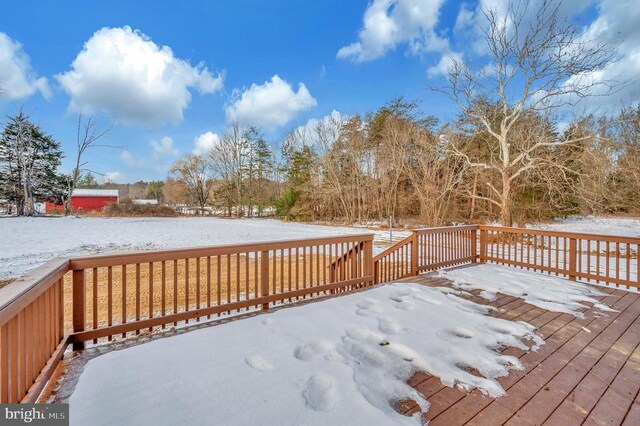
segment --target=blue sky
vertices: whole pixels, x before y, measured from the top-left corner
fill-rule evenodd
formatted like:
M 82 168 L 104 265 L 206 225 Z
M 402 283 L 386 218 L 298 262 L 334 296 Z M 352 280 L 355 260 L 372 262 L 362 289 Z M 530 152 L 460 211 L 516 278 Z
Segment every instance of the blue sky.
M 88 155 L 89 167 L 118 181 L 165 178 L 168 166 L 179 156 L 194 151 L 198 136 L 202 148 L 215 141 L 233 119 L 263 127 L 266 138 L 276 144 L 290 129 L 338 110 L 344 116 L 374 110 L 390 99 L 400 95 L 420 101 L 422 110 L 446 120 L 455 116 L 453 105 L 426 88 L 441 79 L 448 55 L 455 54 L 481 66 L 487 61 L 474 43 L 478 7 L 503 3 L 496 0 L 461 2 L 438 0 L 313 1 L 294 0 L 274 2 L 241 0 L 230 2 L 192 1 L 105 1 L 63 2 L 23 1 L 5 3 L 0 19 L 0 86 L 6 90 L 0 97 L 0 111 L 4 115 L 15 113 L 21 105 L 39 125 L 61 142 L 67 155 L 72 158 L 78 109 L 95 116 L 103 126 L 115 124 L 106 142 L 118 147 L 96 149 Z M 613 38 L 619 31 L 628 42 L 620 46 L 628 62 L 619 64 L 620 71 L 633 77 L 633 87 L 620 95 L 625 102 L 635 102 L 636 76 L 640 69 L 639 32 L 637 7 L 612 0 L 589 2 L 571 0 L 562 3 L 567 15 L 583 24 L 585 30 Z

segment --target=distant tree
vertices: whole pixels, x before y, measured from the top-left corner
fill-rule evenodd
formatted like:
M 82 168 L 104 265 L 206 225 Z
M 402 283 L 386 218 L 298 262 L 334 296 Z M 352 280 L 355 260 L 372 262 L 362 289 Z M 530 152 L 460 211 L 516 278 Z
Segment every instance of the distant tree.
M 188 200 L 188 191 L 186 186 L 184 182 L 170 177 L 164 182 L 163 189 L 164 202 L 171 205 L 186 204 Z
M 491 66 L 478 72 L 473 71 L 461 60 L 451 57 L 452 64 L 447 73 L 448 84 L 435 90 L 447 95 L 458 107 L 463 115 L 484 128 L 489 136 L 487 149 L 493 153 L 488 160 L 476 157 L 451 141 L 451 152 L 464 159 L 469 167 L 483 169 L 497 175 L 498 179 L 486 181 L 487 195 L 473 195 L 494 204 L 500 209 L 502 225 L 512 226 L 513 198 L 515 180 L 525 174 L 535 173 L 543 164 L 549 165 L 552 158 L 547 155 L 548 150 L 565 145 L 577 143 L 582 139 L 557 139 L 541 138 L 532 131 L 529 137 L 512 137 L 518 123 L 534 115 L 540 115 L 546 120 L 563 109 L 595 93 L 602 95 L 610 92 L 616 86 L 602 71 L 615 57 L 615 47 L 599 40 L 587 39 L 583 30 L 561 16 L 559 0 L 542 0 L 538 2 L 509 1 L 505 14 L 493 7 L 482 10 L 485 20 L 484 39 L 488 49 Z M 603 77 L 594 78 L 593 73 L 600 73 Z
M 5 198 L 15 203 L 18 215 L 35 215 L 35 202 L 59 199 L 64 191 L 62 178 L 57 172 L 63 155 L 59 144 L 51 136 L 47 135 L 36 125 L 32 123 L 21 110 L 17 115 L 9 117 L 9 122 L 4 129 L 0 141 L 0 190 Z
M 79 180 L 81 179 L 87 163 L 84 159 L 84 155 L 87 150 L 95 146 L 97 142 L 105 136 L 111 130 L 111 126 L 105 129 L 100 129 L 96 128 L 96 121 L 91 117 L 84 119 L 81 111 L 78 115 L 76 141 L 77 148 L 75 165 L 73 169 L 66 179 L 66 190 L 63 196 L 63 202 L 65 215 L 71 214 L 71 197 L 73 192 L 78 185 Z
M 276 203 L 276 214 L 290 218 L 307 220 L 314 217 L 314 208 L 312 194 L 312 172 L 314 164 L 315 155 L 312 149 L 306 145 L 299 147 L 287 142 L 283 148 L 283 156 L 285 159 L 284 170 L 286 178 L 286 188 L 283 195 Z
M 210 190 L 212 182 L 209 175 L 210 171 L 209 166 L 207 161 L 198 155 L 190 154 L 185 157 L 175 162 L 170 171 L 174 178 L 182 181 L 185 185 L 188 193 L 193 202 L 202 210 L 208 203 L 210 195 Z
M 269 201 L 268 189 L 269 177 L 272 173 L 273 165 L 273 157 L 271 149 L 264 139 L 261 137 L 253 142 L 253 160 L 254 164 L 253 168 L 255 184 L 254 194 L 252 196 L 258 207 L 258 216 L 262 216 L 264 209 Z
M 153 181 L 148 183 L 147 188 L 146 198 L 151 199 L 156 199 L 160 203 L 164 201 L 163 191 L 164 185 L 164 181 Z
M 235 207 L 237 216 L 240 217 L 244 215 L 243 204 L 246 198 L 246 176 L 248 169 L 248 163 L 251 147 L 248 137 L 251 133 L 242 127 L 235 121 L 217 144 L 213 146 L 208 155 L 208 162 L 215 177 L 223 181 L 216 193 L 222 204 L 227 205 L 227 214 L 231 214 L 233 207 Z
M 97 180 L 95 176 L 92 172 L 88 172 L 84 174 L 83 174 L 79 180 L 78 181 L 76 187 L 79 188 L 93 188 L 99 186 L 99 182 Z

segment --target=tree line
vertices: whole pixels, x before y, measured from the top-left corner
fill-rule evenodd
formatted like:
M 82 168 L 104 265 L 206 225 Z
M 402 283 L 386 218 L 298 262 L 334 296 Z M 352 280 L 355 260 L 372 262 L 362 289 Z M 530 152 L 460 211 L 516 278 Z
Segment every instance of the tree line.
M 234 125 L 206 157 L 182 159 L 173 170 L 176 178 L 198 193 L 201 204 L 211 192 L 205 184 L 195 185 L 192 180 L 197 174 L 184 173 L 198 163 L 201 182 L 209 182 L 205 172 L 209 166 L 219 185 L 212 197 L 240 216 L 265 201 L 254 194 L 256 182 L 271 183 L 278 189 L 268 194 L 277 215 L 299 220 L 337 220 L 352 223 L 393 218 L 414 218 L 427 225 L 483 220 L 498 221 L 505 225 L 547 219 L 555 216 L 580 213 L 638 213 L 640 188 L 638 151 L 639 107 L 629 107 L 614 115 L 570 114 L 594 98 L 612 95 L 623 84 L 608 78 L 605 69 L 617 57 L 616 46 L 595 39 L 589 40 L 580 28 L 560 14 L 560 1 L 545 0 L 531 4 L 527 2 L 510 2 L 505 13 L 489 8 L 482 11 L 481 31 L 490 63 L 478 71 L 454 55 L 442 85 L 430 89 L 449 98 L 458 111 L 456 118 L 445 123 L 421 113 L 418 103 L 403 98 L 393 99 L 375 111 L 346 118 L 331 116 L 311 128 L 297 128 L 284 138 L 277 161 L 265 162 L 259 170 L 251 159 L 260 132 Z M 250 170 L 267 172 L 256 177 Z
M 599 213 L 640 214 L 640 106 L 630 106 L 611 114 L 573 114 L 594 96 L 605 97 L 615 92 L 622 83 L 608 79 L 604 70 L 616 57 L 616 46 L 588 39 L 581 29 L 560 14 L 560 1 L 544 0 L 536 3 L 510 2 L 505 14 L 485 8 L 481 27 L 490 63 L 478 71 L 453 55 L 442 86 L 430 88 L 449 99 L 458 111 L 454 119 L 443 121 L 422 113 L 420 103 L 402 97 L 393 99 L 369 113 L 345 117 L 335 113 L 313 124 L 296 128 L 276 143 L 268 143 L 259 128 L 233 123 L 207 153 L 186 155 L 173 164 L 164 182 L 140 182 L 124 185 L 108 184 L 136 198 L 155 198 L 167 204 L 193 206 L 196 211 L 239 217 L 273 215 L 291 220 L 324 220 L 350 223 L 410 219 L 431 226 L 464 222 L 498 221 L 505 225 L 543 220 L 562 215 Z M 59 177 L 55 172 L 61 157 L 59 145 L 20 113 L 9 120 L 0 140 L 0 192 L 25 212 L 38 199 L 57 197 L 67 200 L 74 187 L 93 184 L 94 177 L 84 169 L 83 153 L 104 135 L 91 119 L 79 118 L 75 168 L 69 176 Z

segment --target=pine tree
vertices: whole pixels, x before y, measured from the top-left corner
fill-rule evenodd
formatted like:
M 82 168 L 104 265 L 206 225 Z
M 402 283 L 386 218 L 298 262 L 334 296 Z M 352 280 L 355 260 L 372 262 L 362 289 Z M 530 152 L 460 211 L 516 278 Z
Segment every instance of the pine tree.
M 62 176 L 57 171 L 63 156 L 60 146 L 51 136 L 47 135 L 36 125 L 32 123 L 21 110 L 17 115 L 10 117 L 0 139 L 0 192 L 10 202 L 15 203 L 17 215 L 31 215 L 35 214 L 34 204 L 39 201 L 59 200 L 64 190 L 64 184 Z
M 253 168 L 255 175 L 255 189 L 253 197 L 258 207 L 258 216 L 262 216 L 265 207 L 269 201 L 267 191 L 266 192 L 273 165 L 272 162 L 272 153 L 270 148 L 266 142 L 261 136 L 253 143 L 253 156 L 254 164 Z

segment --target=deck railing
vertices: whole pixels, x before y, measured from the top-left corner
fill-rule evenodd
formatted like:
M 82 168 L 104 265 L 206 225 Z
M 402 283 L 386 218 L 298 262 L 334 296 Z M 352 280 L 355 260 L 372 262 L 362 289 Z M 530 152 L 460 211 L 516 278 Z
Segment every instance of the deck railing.
M 88 257 L 70 260 L 70 268 L 73 272 L 73 332 L 71 339 L 76 349 L 81 348 L 84 341 L 102 338 L 112 339 L 168 326 L 188 324 L 235 311 L 239 313 L 259 309 L 341 289 L 352 289 L 373 284 L 372 255 L 372 235 L 353 236 L 246 244 L 203 248 Z
M 260 310 L 314 296 L 352 290 L 394 280 L 445 267 L 475 262 L 490 262 L 554 274 L 568 278 L 625 288 L 640 288 L 638 273 L 639 238 L 634 238 L 488 226 L 469 225 L 416 230 L 408 237 L 373 257 L 373 235 L 364 235 L 257 243 L 149 252 L 103 255 L 51 261 L 0 290 L 0 402 L 35 402 L 70 343 L 76 349 L 82 349 L 87 341 L 97 343 L 204 321 L 221 316 Z
M 33 271 L 0 291 L 0 403 L 35 402 L 70 343 L 76 350 L 84 348 L 85 342 L 107 341 L 202 321 L 215 317 L 260 310 L 310 297 L 373 285 L 372 235 L 364 235 L 283 241 L 84 257 L 52 261 Z
M 47 263 L 0 290 L 0 403 L 35 402 L 67 347 L 67 337 L 64 332 L 63 313 L 63 278 L 68 269 L 68 260 L 55 260 Z
M 489 226 L 479 226 L 479 261 L 490 262 L 550 273 L 573 280 L 580 280 L 627 289 L 640 287 L 638 272 L 638 251 L 640 244 L 640 238 L 538 230 Z

